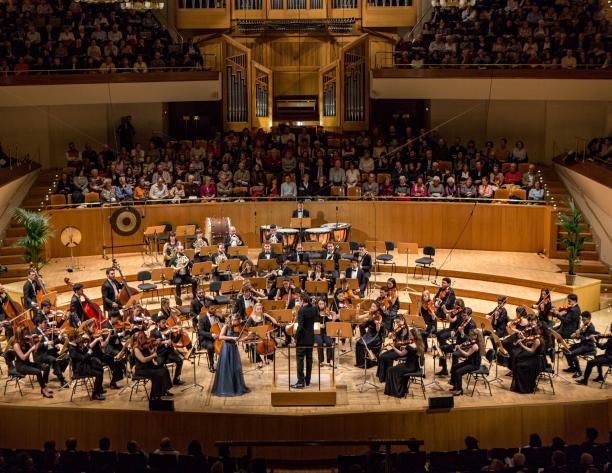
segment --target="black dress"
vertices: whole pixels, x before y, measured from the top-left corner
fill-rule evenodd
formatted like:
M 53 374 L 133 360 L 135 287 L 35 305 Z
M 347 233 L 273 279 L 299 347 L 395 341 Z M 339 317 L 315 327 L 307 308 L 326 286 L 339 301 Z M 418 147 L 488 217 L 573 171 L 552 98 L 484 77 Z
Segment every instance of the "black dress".
M 385 330 L 382 325 L 377 332 L 376 324 L 373 320 L 369 320 L 359 328 L 362 330 L 363 336 L 357 342 L 355 346 L 356 362 L 355 366 L 363 368 L 365 362 L 368 368 L 377 364 L 377 361 L 367 358 L 366 345 L 373 354 L 377 356 L 380 351 Z
M 224 340 L 222 346 L 219 356 L 213 386 L 211 391 L 213 395 L 223 397 L 230 397 L 239 396 L 250 392 L 250 389 L 245 385 L 239 351 L 235 341 L 233 340 Z M 239 334 L 234 332 L 230 328 L 225 335 L 233 338 L 237 338 Z
M 395 361 L 404 357 L 392 349 L 389 349 L 381 352 L 378 358 L 377 375 L 378 378 L 381 383 L 385 382 L 387 372 L 393 365 Z M 405 342 L 408 337 L 408 328 L 404 327 L 396 337 L 395 340 L 396 342 L 394 346 L 400 350 L 407 344 Z
M 137 375 L 151 380 L 152 385 L 151 390 L 151 398 L 158 398 L 162 396 L 171 388 L 172 384 L 168 370 L 165 366 L 154 364 L 152 360 L 150 360 L 144 363 L 136 358 L 135 374 Z M 142 357 L 148 357 L 152 354 L 148 348 L 141 348 Z
M 405 363 L 399 364 L 388 369 L 385 378 L 385 395 L 401 398 L 406 396 L 407 384 L 404 376 L 409 373 L 418 373 L 420 369 L 419 355 L 414 345 L 408 345 L 406 348 L 408 352 L 405 358 Z
M 38 384 L 40 385 L 41 389 L 48 383 L 49 373 L 50 370 L 49 365 L 42 365 L 38 363 L 30 361 L 29 359 L 23 360 L 16 356 L 15 361 L 15 370 L 22 375 L 34 375 L 37 379 Z M 30 345 L 24 344 L 20 346 L 22 352 L 25 353 L 30 349 Z
M 513 377 L 511 385 L 511 390 L 518 393 L 534 393 L 538 376 L 543 367 L 545 348 L 541 337 L 540 344 L 533 354 L 522 348 L 520 353 L 517 353 L 513 360 L 513 364 L 512 369 Z

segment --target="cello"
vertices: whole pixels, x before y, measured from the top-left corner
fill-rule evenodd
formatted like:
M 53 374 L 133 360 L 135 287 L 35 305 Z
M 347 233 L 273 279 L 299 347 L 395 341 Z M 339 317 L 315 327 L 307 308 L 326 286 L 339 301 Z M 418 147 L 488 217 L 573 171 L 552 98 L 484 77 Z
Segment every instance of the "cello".
M 119 263 L 115 260 L 113 260 L 112 268 L 116 270 L 119 274 L 123 284 L 123 288 L 119 291 L 119 300 L 121 305 L 125 305 L 129 300 L 133 296 L 141 292 L 136 289 L 129 286 L 126 279 L 122 273 Z
M 83 293 L 84 301 L 81 302 L 84 314 L 87 319 L 92 319 L 95 321 L 96 327 L 99 330 L 101 326 L 105 319 L 104 315 L 98 304 L 92 301 Z M 64 280 L 65 284 L 69 286 L 72 289 L 74 285 L 67 276 Z
M 276 345 L 274 339 L 270 337 L 271 330 L 273 330 L 271 324 L 265 324 L 262 326 L 266 328 L 266 334 L 265 338 L 261 338 L 257 341 L 255 345 L 256 349 L 256 353 L 263 357 L 264 356 L 271 355 L 275 353 Z

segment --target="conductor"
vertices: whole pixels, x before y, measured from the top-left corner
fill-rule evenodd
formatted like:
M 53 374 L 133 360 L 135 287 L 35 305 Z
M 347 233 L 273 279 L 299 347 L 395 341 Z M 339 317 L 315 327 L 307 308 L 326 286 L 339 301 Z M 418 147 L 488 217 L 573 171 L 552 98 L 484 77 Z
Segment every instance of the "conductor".
M 297 382 L 290 387 L 298 390 L 310 385 L 313 360 L 314 330 L 314 324 L 319 315 L 317 308 L 311 304 L 310 297 L 306 292 L 302 292 L 300 297 L 301 301 L 301 306 L 298 312 L 297 320 L 298 326 L 295 335 L 296 344 L 297 372 Z M 306 374 L 304 374 L 304 361 L 306 361 Z

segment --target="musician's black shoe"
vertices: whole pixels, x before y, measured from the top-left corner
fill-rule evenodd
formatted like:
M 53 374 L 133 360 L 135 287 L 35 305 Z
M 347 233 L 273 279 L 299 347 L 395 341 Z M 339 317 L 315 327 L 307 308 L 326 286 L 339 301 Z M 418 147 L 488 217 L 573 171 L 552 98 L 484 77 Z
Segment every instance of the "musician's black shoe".
M 290 387 L 294 389 L 304 389 L 305 387 L 306 386 L 302 383 L 296 383 L 290 386 Z
M 440 377 L 444 376 L 448 376 L 448 371 L 445 369 L 443 369 L 435 373 L 437 377 L 438 376 Z
M 582 372 L 580 371 L 576 371 L 573 375 L 572 377 L 575 378 L 579 378 L 583 376 Z
M 106 394 L 107 390 L 103 389 L 102 389 L 100 394 Z
M 463 390 L 456 390 L 452 392 L 453 396 L 459 396 L 463 395 Z
M 105 400 L 105 395 L 104 397 L 101 393 L 97 393 L 92 395 L 92 400 L 98 401 L 102 401 Z
M 576 380 L 576 383 L 582 385 L 586 385 L 584 386 L 588 385 L 588 381 L 584 379 L 578 379 L 580 380 Z
M 115 390 L 121 389 L 120 388 L 115 382 L 111 382 L 110 385 L 110 389 Z
M 212 366 L 209 367 L 209 372 L 214 373 L 215 373 L 216 369 L 215 371 L 215 368 Z
M 182 304 L 182 299 L 180 297 L 176 296 L 175 297 L 175 301 L 176 305 L 181 306 Z
M 602 376 L 598 376 L 591 381 L 596 382 L 602 382 L 604 381 L 604 377 Z
M 168 391 L 162 396 L 167 397 L 172 397 L 175 395 L 172 392 Z
M 563 372 L 570 373 L 572 373 L 576 371 L 577 370 L 573 367 L 570 367 L 563 369 Z
M 173 381 L 173 385 L 177 386 L 182 385 L 186 384 L 185 383 L 185 382 L 179 379 L 177 379 Z

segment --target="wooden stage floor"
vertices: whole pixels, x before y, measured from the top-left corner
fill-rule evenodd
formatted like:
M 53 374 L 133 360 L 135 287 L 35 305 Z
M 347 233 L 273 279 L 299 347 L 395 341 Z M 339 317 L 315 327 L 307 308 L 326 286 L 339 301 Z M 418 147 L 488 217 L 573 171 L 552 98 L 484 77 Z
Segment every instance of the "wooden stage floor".
M 189 362 L 184 363 L 182 379 L 188 384 L 173 389 L 176 413 L 148 413 L 148 404 L 138 393 L 130 403 L 129 392 L 107 391 L 105 402 L 90 402 L 82 393 L 71 402 L 69 391 L 58 389 L 58 384 L 52 374 L 50 385 L 55 392 L 53 399 L 43 401 L 37 389 L 25 388 L 23 397 L 12 390 L 0 398 L 0 417 L 37 432 L 30 438 L 28 447 L 39 447 L 39 441 L 48 437 L 60 442 L 71 432 L 79 433 L 88 447 L 95 447 L 97 436 L 114 431 L 121 441 L 137 437 L 149 448 L 154 448 L 163 433 L 186 442 L 192 437 L 200 438 L 209 449 L 215 440 L 282 439 L 335 439 L 379 437 L 424 437 L 428 449 L 459 448 L 464 435 L 476 435 L 486 447 L 525 443 L 530 432 L 538 431 L 550 436 L 564 434 L 568 440 L 581 440 L 584 426 L 594 425 L 604 432 L 610 429 L 612 411 L 611 390 L 592 384 L 586 387 L 556 379 L 554 396 L 548 386 L 535 394 L 521 395 L 509 391 L 511 378 L 505 376 L 507 369 L 499 367 L 500 382 L 492 383 L 492 397 L 480 386 L 474 397 L 464 396 L 455 398 L 455 408 L 449 412 L 432 414 L 417 387 L 412 398 L 398 399 L 384 396 L 384 386 L 375 379 L 376 368 L 367 370 L 367 380 L 375 384 L 360 392 L 359 385 L 364 379 L 363 370 L 354 367 L 354 351 L 343 355 L 335 374 L 337 405 L 324 407 L 275 407 L 271 406 L 272 363 L 257 371 L 241 349 L 245 381 L 251 392 L 238 398 L 221 398 L 210 395 L 213 377 L 206 367 L 205 358 L 195 369 L 196 381 L 205 388 L 181 391 L 193 381 L 193 365 Z M 439 266 L 444 261 L 443 271 L 452 273 L 455 289 L 476 312 L 491 311 L 495 306 L 494 298 L 501 292 L 519 300 L 535 301 L 542 285 L 553 289 L 553 301 L 560 300 L 569 292 L 562 273 L 548 258 L 537 254 L 456 250 L 447 258 L 449 250 L 437 251 L 436 261 Z M 69 258 L 51 260 L 41 271 L 49 288 L 63 286 L 63 277 L 70 277 L 72 281 L 100 281 L 85 290 L 90 298 L 100 298 L 99 285 L 110 262 L 98 256 L 80 257 L 78 262 L 85 270 L 66 273 Z M 141 254 L 118 254 L 117 258 L 129 280 L 144 266 Z M 612 322 L 612 311 L 607 308 L 594 313 L 595 326 L 601 330 Z M 441 391 L 434 386 L 427 386 L 427 396 L 449 395 L 447 378 L 440 378 Z M 425 278 L 413 278 L 410 270 L 407 284 L 419 290 L 432 284 Z M 0 445 L 18 446 L 10 433 L 0 429 Z M 277 373 L 287 373 L 287 360 L 285 354 L 277 352 Z M 433 358 L 426 354 L 426 383 L 433 380 Z M 65 287 L 57 298 L 60 305 L 67 302 L 71 294 Z M 333 372 L 330 367 L 322 367 L 321 372 L 327 381 Z M 401 285 L 407 281 L 404 272 L 393 275 Z M 397 263 L 405 267 L 405 257 L 395 255 Z M 385 272 L 375 276 L 379 282 L 391 275 Z M 317 374 L 317 354 L 315 349 L 313 377 Z M 148 307 L 158 308 L 160 303 L 153 299 Z M 309 457 L 308 453 L 293 451 L 296 456 Z M 406 301 L 406 292 L 400 292 L 400 300 Z M 515 305 L 508 305 L 512 317 Z M 499 429 L 508 422 L 512 427 Z M 264 434 L 257 428 L 265 425 Z M 250 249 L 253 258 L 257 249 Z M 563 358 L 561 368 L 567 367 Z

